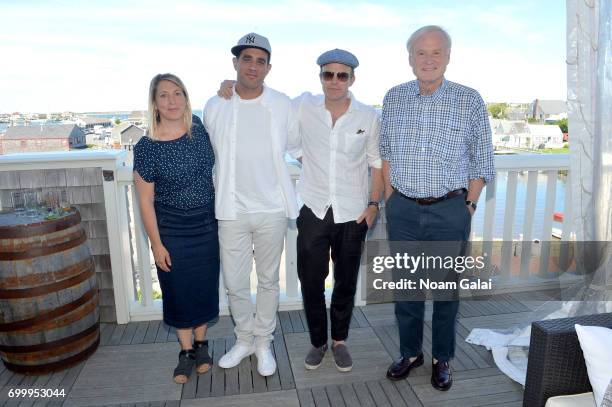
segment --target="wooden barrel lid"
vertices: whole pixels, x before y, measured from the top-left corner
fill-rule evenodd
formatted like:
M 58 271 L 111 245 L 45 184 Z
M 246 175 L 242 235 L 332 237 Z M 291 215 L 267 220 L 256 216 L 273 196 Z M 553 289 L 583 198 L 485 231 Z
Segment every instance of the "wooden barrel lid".
M 81 219 L 79 212 L 75 208 L 71 208 L 71 210 L 64 215 L 56 219 L 44 220 L 39 217 L 35 218 L 28 218 L 24 216 L 17 216 L 17 212 L 11 211 L 0 212 L 0 239 L 22 238 L 31 236 L 47 234 L 63 230 L 80 223 Z

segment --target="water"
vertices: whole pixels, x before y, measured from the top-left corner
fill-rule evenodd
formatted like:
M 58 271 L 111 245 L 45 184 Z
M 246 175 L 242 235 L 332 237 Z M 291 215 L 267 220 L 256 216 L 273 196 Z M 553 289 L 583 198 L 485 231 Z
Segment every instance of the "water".
M 493 238 L 502 238 L 503 234 L 508 172 L 497 173 L 495 214 L 493 224 Z M 527 180 L 528 173 L 518 173 L 516 194 L 515 215 L 513 226 L 513 238 L 518 240 L 523 232 L 523 226 L 526 210 Z M 544 221 L 544 216 L 547 182 L 547 175 L 542 173 L 538 175 L 535 205 L 534 221 L 532 225 L 532 238 L 543 239 L 542 232 Z M 475 237 L 482 237 L 484 229 L 484 215 L 486 203 L 486 185 L 480 196 L 478 209 L 474 216 L 472 224 L 472 232 Z M 553 212 L 564 212 L 564 206 L 567 177 L 563 175 L 557 175 L 555 203 Z M 297 161 L 287 154 L 285 159 L 288 163 L 300 165 Z M 559 222 L 553 221 L 553 228 L 561 229 L 563 225 Z
M 126 121 L 130 116 L 132 112 L 109 112 L 105 113 L 80 113 L 76 115 L 78 116 L 85 115 L 90 117 L 110 119 L 114 122 L 114 120 L 118 119 L 122 121 Z M 46 126 L 53 125 L 64 124 L 60 121 L 42 120 L 43 121 L 30 122 L 29 126 L 39 126 L 42 124 Z M 0 123 L 0 133 L 2 133 L 9 127 L 9 123 Z M 20 126 L 24 125 L 23 123 L 19 123 Z
M 494 215 L 493 238 L 502 238 L 503 232 L 508 174 L 504 172 L 497 175 L 495 216 Z M 523 226 L 526 210 L 527 180 L 528 176 L 527 172 L 518 174 L 516 197 L 515 217 L 513 227 L 513 239 L 519 239 L 519 234 L 523 232 Z M 535 213 L 532 232 L 533 238 L 543 239 L 542 230 L 545 219 L 544 214 L 546 194 L 547 175 L 542 173 L 538 175 L 535 208 Z M 486 191 L 486 186 L 479 200 L 479 207 L 474 216 L 472 227 L 473 234 L 477 237 L 482 237 L 484 226 L 484 215 Z M 556 192 L 554 210 L 553 212 L 564 212 L 564 207 L 567 178 L 565 175 L 558 175 L 556 183 Z M 561 229 L 563 224 L 557 222 L 553 222 L 553 227 Z

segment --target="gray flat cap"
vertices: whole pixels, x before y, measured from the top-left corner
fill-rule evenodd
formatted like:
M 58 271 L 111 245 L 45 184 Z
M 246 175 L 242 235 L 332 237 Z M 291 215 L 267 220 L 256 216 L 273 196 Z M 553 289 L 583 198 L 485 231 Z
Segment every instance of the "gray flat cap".
M 238 57 L 241 51 L 246 48 L 256 48 L 261 49 L 267 52 L 271 57 L 271 47 L 268 39 L 265 37 L 256 33 L 250 33 L 243 36 L 234 47 L 231 48 L 232 54 Z
M 333 49 L 325 52 L 319 56 L 316 62 L 319 66 L 322 66 L 331 63 L 338 63 L 346 65 L 352 68 L 356 68 L 359 64 L 358 60 L 355 55 L 347 51 L 339 49 Z

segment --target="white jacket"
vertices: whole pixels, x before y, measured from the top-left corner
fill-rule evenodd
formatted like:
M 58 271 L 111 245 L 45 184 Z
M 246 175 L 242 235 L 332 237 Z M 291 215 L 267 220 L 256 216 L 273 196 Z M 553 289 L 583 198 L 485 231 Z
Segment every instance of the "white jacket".
M 239 103 L 239 97 L 234 89 L 234 96 L 229 100 L 214 96 L 207 102 L 203 112 L 205 127 L 209 134 L 216 158 L 214 175 L 215 191 L 215 212 L 218 220 L 235 220 L 237 217 L 235 201 L 235 149 Z M 299 142 L 299 128 L 292 109 L 291 100 L 284 94 L 264 86 L 261 104 L 269 109 L 271 120 L 271 131 L 274 166 L 276 172 L 270 176 L 276 176 L 282 192 L 286 216 L 292 219 L 297 218 L 298 212 L 295 190 L 285 160 L 285 153 L 289 152 L 293 157 L 298 157 L 300 153 L 297 149 Z

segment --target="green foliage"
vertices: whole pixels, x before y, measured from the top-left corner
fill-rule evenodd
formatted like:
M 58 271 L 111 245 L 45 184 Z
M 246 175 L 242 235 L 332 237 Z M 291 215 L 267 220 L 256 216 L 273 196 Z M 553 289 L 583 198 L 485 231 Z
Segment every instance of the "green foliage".
M 508 107 L 507 103 L 491 103 L 493 104 L 489 104 L 487 108 L 492 117 L 496 119 L 503 119 L 507 118 L 506 111 Z
M 529 117 L 527 121 L 531 124 L 535 124 L 539 123 L 538 119 L 530 117 Z
M 565 144 L 563 148 L 546 148 L 538 150 L 538 152 L 542 153 L 551 154 L 569 154 L 569 147 L 565 147 Z
M 560 120 L 553 124 L 557 124 L 560 128 L 563 134 L 564 133 L 568 133 L 568 119 L 566 118 Z
M 118 118 L 116 118 L 114 122 L 115 124 L 116 125 L 117 125 L 121 124 L 121 120 Z
M 160 291 L 154 290 L 153 291 L 153 300 L 155 300 L 162 299 L 162 295 Z M 142 293 L 140 289 L 138 289 L 137 293 L 138 301 L 141 301 L 142 299 Z

